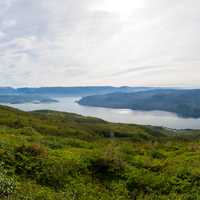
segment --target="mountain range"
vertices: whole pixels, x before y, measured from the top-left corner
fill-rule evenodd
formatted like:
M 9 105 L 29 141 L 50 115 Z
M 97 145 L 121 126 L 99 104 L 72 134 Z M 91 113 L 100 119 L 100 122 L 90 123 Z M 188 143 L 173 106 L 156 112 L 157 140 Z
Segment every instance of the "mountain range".
M 104 94 L 116 92 L 127 92 L 144 91 L 149 90 L 154 88 L 152 87 L 131 87 L 125 86 L 121 87 L 103 86 L 85 86 L 81 87 L 41 87 L 37 88 L 31 87 L 15 88 L 9 87 L 0 87 L 0 94 L 33 94 L 52 95 L 72 95 L 83 96 L 97 94 Z
M 2 87 L 0 87 L 0 103 L 20 104 L 23 103 L 47 103 L 56 102 L 55 97 L 64 96 L 85 96 L 99 94 L 104 94 L 116 92 L 127 92 L 144 91 L 149 90 L 152 88 L 142 87 L 122 87 L 100 86 L 92 86 L 90 87 L 50 87 L 30 88 L 26 87 L 22 88 Z

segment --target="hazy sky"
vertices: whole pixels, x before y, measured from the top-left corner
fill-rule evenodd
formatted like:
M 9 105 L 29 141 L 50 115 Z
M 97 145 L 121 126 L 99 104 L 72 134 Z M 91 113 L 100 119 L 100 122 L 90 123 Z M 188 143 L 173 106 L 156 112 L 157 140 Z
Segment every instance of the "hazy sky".
M 84 85 L 134 85 L 157 86 L 187 86 L 200 87 L 200 0 L 0 0 L 0 86 L 61 86 Z

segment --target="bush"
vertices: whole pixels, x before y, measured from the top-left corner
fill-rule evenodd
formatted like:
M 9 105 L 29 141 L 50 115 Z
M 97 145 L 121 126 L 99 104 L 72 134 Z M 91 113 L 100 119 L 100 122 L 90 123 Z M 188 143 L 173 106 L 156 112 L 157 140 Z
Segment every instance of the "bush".
M 146 171 L 148 170 L 143 170 L 135 168 L 130 170 L 132 171 L 128 172 L 127 177 L 128 181 L 127 182 L 127 186 L 130 192 L 131 192 L 134 190 L 147 193 L 158 192 L 162 194 L 168 194 L 171 192 L 172 188 L 172 184 L 170 181 L 169 177 L 163 174 L 159 174 L 152 172 Z
M 0 166 L 0 196 L 3 197 L 7 197 L 11 195 L 15 190 L 16 186 L 16 183 L 15 178 L 11 177 L 10 178 L 7 174 L 7 171 L 4 169 L 2 163 Z
M 39 173 L 38 171 L 37 178 L 37 182 L 43 185 L 52 187 L 53 188 L 57 190 L 62 189 L 63 189 L 68 182 L 70 177 L 77 177 L 80 173 L 82 169 L 81 168 L 80 164 L 75 161 L 71 160 L 65 161 L 59 161 L 53 160 L 55 161 L 49 161 L 45 162 L 43 167 Z
M 17 148 L 16 149 L 14 154 L 15 156 L 15 171 L 17 174 L 24 175 L 29 177 L 34 178 L 37 172 L 41 170 L 43 167 L 43 165 L 47 157 L 47 151 L 45 148 L 38 144 L 31 144 L 33 145 L 26 146 L 24 145 Z
M 152 158 L 157 159 L 164 159 L 167 157 L 158 150 L 155 149 L 151 151 L 151 154 Z
M 33 144 L 29 146 L 22 145 L 24 146 L 22 146 L 17 148 L 16 151 L 17 152 L 18 152 L 24 155 L 27 155 L 35 157 L 36 156 L 42 156 L 42 157 L 47 155 L 47 151 L 44 147 L 39 144 Z
M 103 155 L 98 156 L 92 160 L 89 166 L 89 168 L 92 172 L 94 176 L 95 176 L 102 179 L 111 179 L 115 178 L 118 179 L 123 174 L 125 167 L 125 162 L 121 159 L 120 155 L 118 155 L 112 147 L 108 147 L 108 148 Z

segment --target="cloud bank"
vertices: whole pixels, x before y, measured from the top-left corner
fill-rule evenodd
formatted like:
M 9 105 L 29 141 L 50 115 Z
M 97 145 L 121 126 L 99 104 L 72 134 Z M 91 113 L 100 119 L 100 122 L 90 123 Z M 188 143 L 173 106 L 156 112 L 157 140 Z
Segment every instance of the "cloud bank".
M 1 9 L 0 14 L 0 86 L 65 86 L 88 85 L 131 85 L 160 86 L 177 86 L 200 87 L 200 42 L 199 38 L 200 32 L 200 2 L 197 0 L 177 0 L 173 1 L 165 0 L 103 0 L 101 1 L 95 0 L 1 0 L 0 5 Z

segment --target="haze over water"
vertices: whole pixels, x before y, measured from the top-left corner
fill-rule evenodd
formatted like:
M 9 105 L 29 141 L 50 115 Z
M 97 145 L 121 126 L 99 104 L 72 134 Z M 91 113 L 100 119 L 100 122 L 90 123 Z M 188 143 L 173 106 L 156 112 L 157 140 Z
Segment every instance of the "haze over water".
M 26 111 L 39 110 L 43 109 L 60 111 L 69 112 L 80 114 L 86 116 L 91 116 L 103 119 L 110 122 L 130 123 L 148 125 L 159 126 L 163 126 L 168 128 L 179 129 L 200 129 L 200 119 L 188 118 L 184 118 L 180 117 L 173 113 L 160 111 L 138 111 L 126 109 L 99 108 L 95 107 L 85 106 L 79 105 L 76 101 L 82 97 L 60 97 L 56 99 L 60 102 L 54 103 L 45 103 L 35 104 L 31 103 L 19 104 L 6 104 L 8 105 Z

